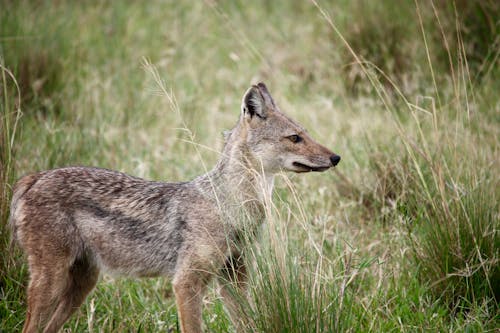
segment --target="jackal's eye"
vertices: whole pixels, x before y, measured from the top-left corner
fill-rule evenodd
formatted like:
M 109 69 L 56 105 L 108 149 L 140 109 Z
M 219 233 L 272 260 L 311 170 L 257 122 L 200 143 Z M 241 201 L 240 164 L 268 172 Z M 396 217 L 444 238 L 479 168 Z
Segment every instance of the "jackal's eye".
M 292 136 L 288 136 L 288 139 L 294 143 L 297 143 L 302 141 L 304 139 L 298 135 L 290 135 Z

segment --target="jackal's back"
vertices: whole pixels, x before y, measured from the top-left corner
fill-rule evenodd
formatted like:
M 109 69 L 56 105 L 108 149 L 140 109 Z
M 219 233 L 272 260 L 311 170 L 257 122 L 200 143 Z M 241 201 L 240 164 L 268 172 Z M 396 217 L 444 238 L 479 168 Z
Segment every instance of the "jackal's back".
M 11 223 L 16 231 L 17 238 L 20 244 L 28 254 L 38 251 L 52 252 L 64 254 L 73 259 L 84 257 L 109 270 L 128 275 L 156 275 L 166 273 L 173 270 L 183 241 L 183 230 L 187 219 L 181 204 L 185 196 L 192 196 L 191 189 L 183 183 L 168 183 L 148 181 L 118 172 L 104 169 L 77 167 L 69 167 L 47 171 L 22 178 L 16 187 L 12 204 Z

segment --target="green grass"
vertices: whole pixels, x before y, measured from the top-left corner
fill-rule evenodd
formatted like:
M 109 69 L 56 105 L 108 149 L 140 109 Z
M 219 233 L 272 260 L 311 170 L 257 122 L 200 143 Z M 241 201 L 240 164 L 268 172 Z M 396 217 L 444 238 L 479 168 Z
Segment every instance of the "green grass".
M 500 327 L 499 292 L 500 225 L 499 122 L 498 93 L 500 89 L 498 4 L 478 1 L 447 3 L 355 0 L 329 3 L 275 1 L 181 2 L 118 3 L 49 1 L 0 1 L 0 178 L 0 332 L 20 331 L 25 316 L 27 271 L 21 251 L 10 248 L 7 220 L 12 185 L 21 175 L 39 170 L 68 165 L 90 165 L 119 170 L 144 178 L 173 181 L 190 179 L 214 165 L 222 143 L 222 131 L 231 128 L 238 118 L 241 95 L 252 82 L 265 81 L 281 108 L 305 126 L 318 141 L 343 156 L 337 170 L 324 173 L 278 177 L 274 199 L 261 239 L 248 260 L 251 267 L 248 298 L 240 300 L 244 323 L 251 332 L 336 332 L 495 331 Z M 165 279 L 134 280 L 105 277 L 65 328 L 68 332 L 177 331 L 178 321 L 171 286 Z M 233 330 L 215 287 L 205 299 L 204 320 L 208 332 L 224 332 Z M 169 94 L 161 91 L 157 79 L 163 80 Z

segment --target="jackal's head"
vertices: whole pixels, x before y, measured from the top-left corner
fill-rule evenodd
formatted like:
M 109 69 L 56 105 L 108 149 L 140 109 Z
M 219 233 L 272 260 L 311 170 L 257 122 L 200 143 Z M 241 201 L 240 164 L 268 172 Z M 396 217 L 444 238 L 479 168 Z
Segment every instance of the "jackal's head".
M 275 173 L 281 170 L 297 172 L 323 171 L 337 165 L 341 157 L 313 140 L 303 127 L 281 112 L 276 105 L 265 84 L 260 83 L 251 87 L 245 94 L 242 101 L 242 114 L 240 120 L 240 131 L 244 134 L 239 137 L 246 141 L 246 147 L 252 160 L 257 161 L 266 173 Z

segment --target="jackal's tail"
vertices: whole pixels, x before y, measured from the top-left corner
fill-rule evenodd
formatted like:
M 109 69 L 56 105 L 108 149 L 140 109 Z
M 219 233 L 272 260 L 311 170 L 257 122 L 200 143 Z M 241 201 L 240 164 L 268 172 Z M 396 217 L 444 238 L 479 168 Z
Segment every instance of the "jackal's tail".
M 11 249 L 12 249 L 17 239 L 17 222 L 16 216 L 19 216 L 18 211 L 20 202 L 25 193 L 34 185 L 39 178 L 41 174 L 31 174 L 23 177 L 15 184 L 12 197 L 10 208 L 9 224 L 11 231 L 11 240 L 10 245 Z

